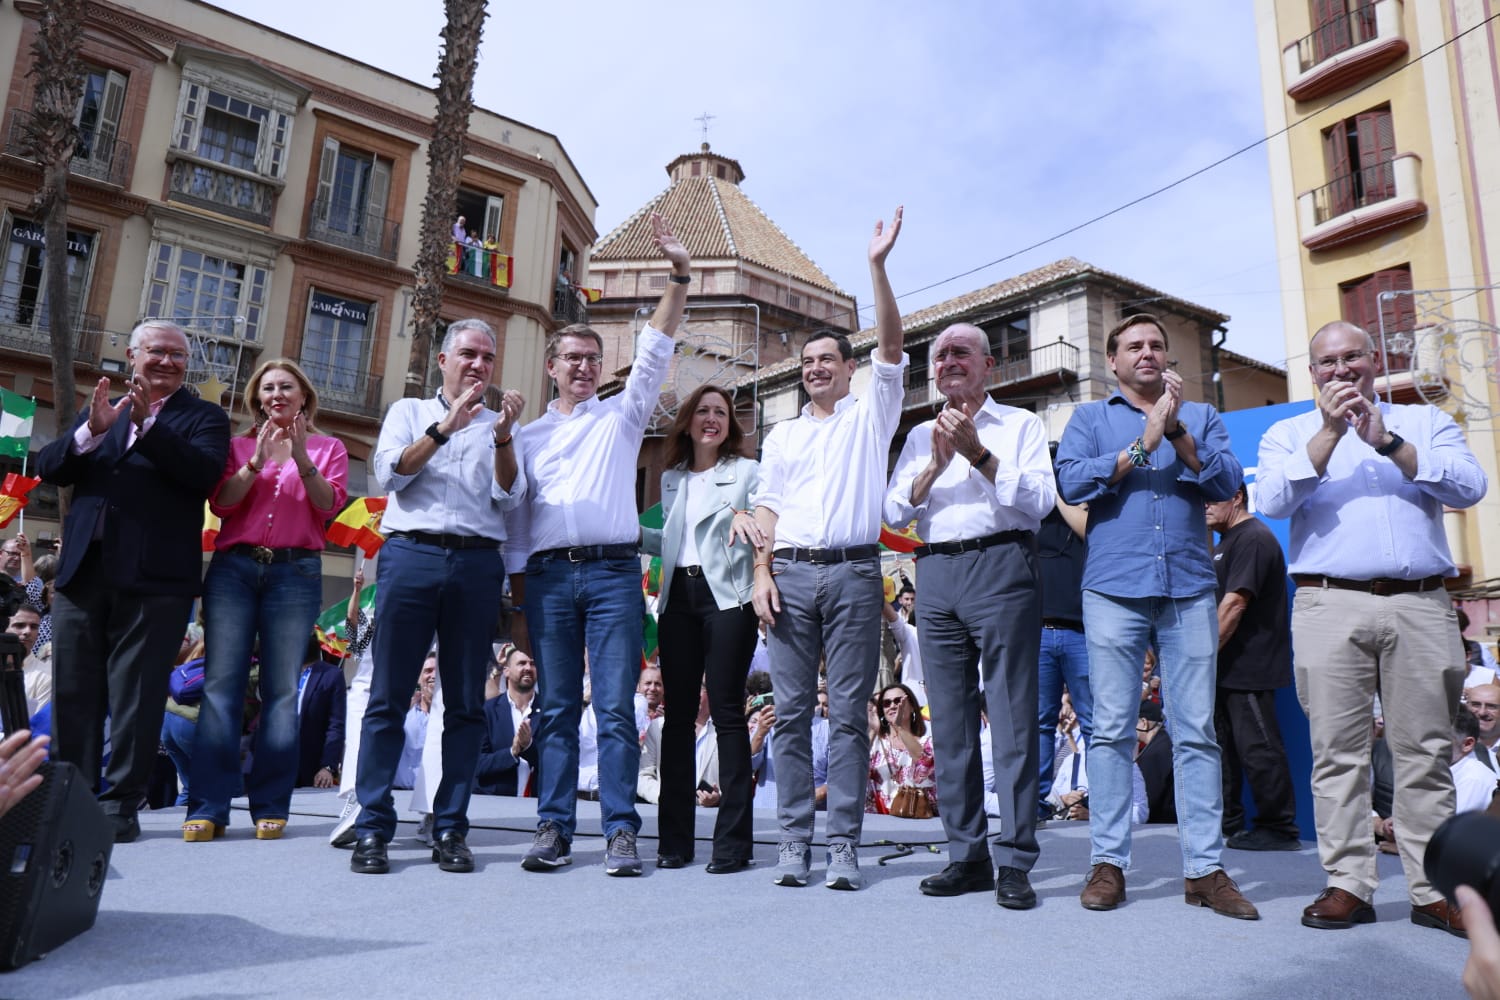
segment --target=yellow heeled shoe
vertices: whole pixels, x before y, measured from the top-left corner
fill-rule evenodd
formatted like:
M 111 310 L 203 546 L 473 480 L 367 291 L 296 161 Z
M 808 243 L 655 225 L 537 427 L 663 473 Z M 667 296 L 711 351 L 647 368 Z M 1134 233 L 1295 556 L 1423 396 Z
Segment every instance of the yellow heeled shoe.
M 184 842 L 208 842 L 214 839 L 224 836 L 226 829 L 225 825 L 215 823 L 209 820 L 200 819 L 185 821 L 181 827 Z
M 287 820 L 283 819 L 261 819 L 256 821 L 256 840 L 272 840 L 281 839 Z

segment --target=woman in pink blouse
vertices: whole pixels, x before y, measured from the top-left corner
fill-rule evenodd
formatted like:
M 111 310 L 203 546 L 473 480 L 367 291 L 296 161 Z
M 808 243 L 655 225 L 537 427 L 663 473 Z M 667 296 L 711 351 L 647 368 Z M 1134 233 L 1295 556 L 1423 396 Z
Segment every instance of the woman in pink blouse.
M 877 697 L 880 712 L 879 733 L 872 741 L 870 759 L 870 781 L 865 812 L 887 814 L 900 786 L 915 786 L 926 799 L 933 815 L 937 815 L 934 757 L 930 735 L 913 692 L 902 683 L 884 688 Z
M 232 439 L 226 471 L 209 506 L 222 520 L 214 555 L 204 581 L 205 681 L 190 769 L 187 820 L 182 827 L 184 841 L 207 841 L 223 834 L 228 823 L 230 802 L 241 786 L 240 743 L 243 704 L 252 655 L 258 655 L 262 706 L 252 769 L 244 784 L 257 839 L 279 839 L 286 823 L 297 770 L 299 689 L 305 652 L 320 605 L 325 523 L 345 502 L 348 454 L 338 439 L 313 433 L 318 404 L 315 390 L 298 365 L 284 358 L 263 363 L 248 383 L 245 402 L 255 423 L 247 432 Z

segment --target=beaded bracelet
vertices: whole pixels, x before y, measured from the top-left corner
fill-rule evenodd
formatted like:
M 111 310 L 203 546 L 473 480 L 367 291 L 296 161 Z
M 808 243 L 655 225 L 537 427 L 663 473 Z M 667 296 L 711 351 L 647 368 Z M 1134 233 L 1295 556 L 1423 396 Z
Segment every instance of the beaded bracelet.
M 1139 468 L 1149 467 L 1150 457 L 1144 446 L 1143 438 L 1139 437 L 1127 448 L 1127 455 L 1132 466 Z

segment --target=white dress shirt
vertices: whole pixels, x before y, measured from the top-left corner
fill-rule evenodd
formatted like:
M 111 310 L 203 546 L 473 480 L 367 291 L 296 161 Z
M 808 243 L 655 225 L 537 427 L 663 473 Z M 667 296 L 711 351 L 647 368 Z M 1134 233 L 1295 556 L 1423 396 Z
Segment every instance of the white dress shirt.
M 517 772 L 516 789 L 516 796 L 524 796 L 531 773 L 532 768 L 528 761 L 517 755 L 515 759 Z M 535 703 L 533 694 L 533 700 L 526 709 L 520 708 L 512 699 L 510 695 L 506 692 L 505 697 L 511 712 L 512 719 L 513 733 L 519 732 L 522 722 L 530 719 L 530 709 Z M 536 735 L 533 731 L 531 740 L 534 744 Z
M 930 487 L 925 503 L 914 505 L 910 501 L 914 480 L 931 461 L 934 420 L 921 423 L 909 433 L 889 485 L 884 504 L 885 521 L 893 526 L 904 526 L 915 517 L 917 534 L 925 543 L 973 539 L 1008 530 L 1036 530 L 1047 513 L 1054 508 L 1057 495 L 1044 423 L 1035 414 L 988 399 L 973 419 L 981 444 L 994 455 L 997 467 L 993 483 L 957 454 Z
M 389 496 L 381 527 L 385 531 L 416 531 L 507 539 L 504 511 L 519 504 L 526 492 L 526 478 L 518 457 L 518 472 L 510 490 L 503 490 L 495 480 L 493 426 L 500 414 L 483 408 L 467 426 L 454 432 L 419 471 L 400 475 L 395 469 L 405 448 L 424 436 L 427 428 L 444 417 L 449 406 L 439 397 L 428 399 L 399 399 L 391 405 L 380 431 L 373 462 L 376 482 Z
M 623 392 L 607 399 L 592 397 L 576 404 L 570 414 L 563 414 L 555 399 L 541 416 L 515 432 L 528 486 L 527 502 L 518 505 L 509 518 L 511 544 L 506 548 L 506 569 L 511 574 L 522 572 L 531 553 L 564 547 L 635 543 L 640 535 L 635 489 L 637 461 L 647 423 L 654 410 L 674 351 L 674 340 L 648 325 L 637 340 L 634 361 Z
M 800 417 L 775 424 L 763 445 L 759 485 L 750 507 L 764 506 L 778 515 L 774 542 L 776 547 L 839 548 L 876 543 L 881 527 L 881 507 L 890 443 L 898 426 L 904 392 L 902 375 L 910 361 L 904 353 L 899 364 L 887 364 L 872 355 L 870 365 L 872 374 L 868 395 L 858 398 L 846 394 L 828 418 L 815 417 L 810 403 L 804 406 Z
M 1451 772 L 1456 794 L 1455 814 L 1485 810 L 1490 805 L 1497 788 L 1497 775 L 1470 752 L 1451 765 Z

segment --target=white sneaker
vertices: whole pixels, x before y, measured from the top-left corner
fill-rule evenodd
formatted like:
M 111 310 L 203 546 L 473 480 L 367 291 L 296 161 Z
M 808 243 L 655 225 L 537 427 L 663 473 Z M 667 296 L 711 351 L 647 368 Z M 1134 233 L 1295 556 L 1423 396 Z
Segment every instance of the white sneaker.
M 433 833 L 433 813 L 420 813 L 421 819 L 414 838 L 428 847 L 436 847 L 436 842 Z
M 351 791 L 346 798 L 340 815 L 330 835 L 329 840 L 330 845 L 339 848 L 352 848 L 357 840 L 357 832 L 354 828 L 361 810 L 357 799 Z

